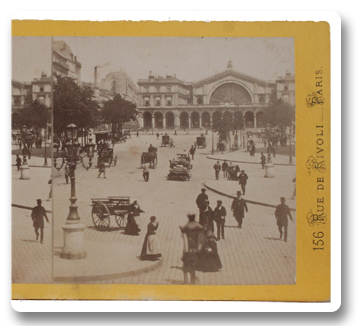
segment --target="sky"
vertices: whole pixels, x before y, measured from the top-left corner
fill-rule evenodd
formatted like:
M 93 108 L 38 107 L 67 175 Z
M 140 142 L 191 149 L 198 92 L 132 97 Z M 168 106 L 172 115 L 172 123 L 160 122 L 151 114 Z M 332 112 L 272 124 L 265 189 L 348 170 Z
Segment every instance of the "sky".
M 49 77 L 51 72 L 51 37 L 12 37 L 12 79 L 23 82 L 29 82 L 36 78 L 40 78 L 42 72 L 45 72 Z
M 94 82 L 94 66 L 105 65 L 98 69 L 98 80 L 102 78 L 110 71 L 124 70 L 135 83 L 140 79 L 147 79 L 150 71 L 162 76 L 169 74 L 176 74 L 179 79 L 189 82 L 193 82 L 226 70 L 229 58 L 233 61 L 233 69 L 264 80 L 274 80 L 279 76 L 284 75 L 286 70 L 294 74 L 295 67 L 294 58 L 294 38 L 219 38 L 163 37 L 55 37 L 54 40 L 63 40 L 68 44 L 82 65 L 81 76 L 82 81 Z

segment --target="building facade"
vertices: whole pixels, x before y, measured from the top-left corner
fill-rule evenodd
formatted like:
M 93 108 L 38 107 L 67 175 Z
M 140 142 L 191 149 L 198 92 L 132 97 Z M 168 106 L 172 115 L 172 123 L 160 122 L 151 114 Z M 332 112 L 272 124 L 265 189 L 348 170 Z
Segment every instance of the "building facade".
M 21 110 L 25 108 L 26 102 L 27 97 L 31 96 L 32 86 L 30 82 L 22 82 L 14 80 L 13 79 L 11 83 L 12 91 L 12 112 L 15 112 Z
M 44 73 L 42 73 L 41 78 L 37 79 L 34 79 L 31 84 L 32 84 L 32 100 L 34 101 L 36 100 L 40 102 L 38 103 L 44 104 L 48 109 L 51 105 L 52 87 L 52 82 L 51 77 L 49 77 Z
M 139 125 L 146 129 L 187 129 L 210 128 L 215 112 L 221 111 L 225 114 L 233 115 L 239 110 L 245 123 L 246 129 L 258 130 L 266 128 L 263 119 L 265 110 L 276 100 L 281 100 L 292 105 L 295 103 L 295 77 L 288 73 L 285 77 L 279 78 L 275 81 L 266 81 L 234 70 L 230 60 L 226 70 L 222 72 L 195 82 L 185 82 L 178 79 L 175 75 L 157 76 L 150 71 L 148 79 L 139 79 L 138 84 L 138 108 L 140 112 Z
M 108 90 L 114 94 L 119 94 L 126 100 L 136 104 L 138 103 L 138 88 L 136 84 L 132 80 L 124 71 L 117 71 L 115 72 L 110 72 L 100 81 L 99 88 L 104 90 Z M 94 72 L 94 76 L 96 76 L 96 69 Z M 96 77 L 94 83 L 97 84 Z
M 71 49 L 68 44 L 63 41 L 59 40 L 60 41 L 53 41 L 53 71 L 54 73 L 64 77 L 72 77 L 79 86 L 81 83 L 81 69 L 82 67 L 80 62 L 78 61 L 76 56 L 72 53 Z

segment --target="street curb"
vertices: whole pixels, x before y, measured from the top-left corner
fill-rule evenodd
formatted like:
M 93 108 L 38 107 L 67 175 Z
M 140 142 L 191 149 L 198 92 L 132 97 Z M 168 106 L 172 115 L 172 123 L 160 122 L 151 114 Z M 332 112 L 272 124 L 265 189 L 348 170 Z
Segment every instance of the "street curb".
M 52 166 L 51 165 L 45 166 L 32 165 L 28 165 L 29 167 L 38 168 L 52 168 Z M 17 166 L 14 164 L 12 164 L 12 166 Z
M 233 162 L 249 164 L 255 164 L 259 165 L 262 163 L 258 162 L 254 162 L 242 161 L 229 159 L 223 158 L 215 158 L 208 156 L 206 156 L 206 158 L 219 161 L 223 161 L 225 160 Z M 274 165 L 285 166 L 295 166 L 295 164 L 291 164 L 277 163 L 273 163 Z
M 32 210 L 34 207 L 25 206 L 16 204 L 13 204 L 10 206 L 22 209 Z M 52 215 L 52 211 L 46 210 L 47 213 L 51 213 Z
M 230 195 L 226 193 L 220 191 L 214 188 L 207 185 L 205 181 L 204 185 L 206 188 L 218 194 L 225 196 L 229 198 L 236 199 L 236 196 Z M 278 206 L 269 204 L 256 201 L 249 200 L 243 199 L 248 203 L 263 206 L 268 207 L 275 208 Z M 290 208 L 290 211 L 296 211 L 296 209 L 292 208 Z
M 139 275 L 156 269 L 162 265 L 163 261 L 163 259 L 161 259 L 154 264 L 150 266 L 131 271 L 116 273 L 100 275 L 83 276 L 71 277 L 65 277 L 57 276 L 59 277 L 54 276 L 54 282 L 72 284 L 77 284 L 87 282 L 92 282 L 110 280 L 126 277 Z

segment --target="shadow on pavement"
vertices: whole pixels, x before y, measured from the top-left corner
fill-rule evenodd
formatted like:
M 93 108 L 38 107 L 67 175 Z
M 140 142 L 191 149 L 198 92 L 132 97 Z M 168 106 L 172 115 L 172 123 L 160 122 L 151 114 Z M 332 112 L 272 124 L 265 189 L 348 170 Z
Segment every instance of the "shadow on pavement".
M 39 241 L 35 240 L 23 239 L 21 239 L 21 240 L 21 241 L 26 242 L 34 242 L 35 243 Z
M 278 238 L 274 238 L 264 237 L 264 239 L 270 240 L 274 240 L 279 241 L 282 239 Z

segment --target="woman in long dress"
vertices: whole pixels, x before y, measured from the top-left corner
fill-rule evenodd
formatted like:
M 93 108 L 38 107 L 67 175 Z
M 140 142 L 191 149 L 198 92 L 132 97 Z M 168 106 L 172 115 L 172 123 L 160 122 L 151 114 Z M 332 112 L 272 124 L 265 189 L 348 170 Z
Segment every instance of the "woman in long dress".
M 217 239 L 207 225 L 205 228 L 203 242 L 201 251 L 198 254 L 198 259 L 196 269 L 200 271 L 207 272 L 217 271 L 222 268 L 222 264 L 220 258 L 218 254 L 217 245 Z
M 139 235 L 140 230 L 135 220 L 134 214 L 134 210 L 130 210 L 128 214 L 127 223 L 126 228 L 125 226 L 124 234 L 133 235 Z
M 150 218 L 150 222 L 148 225 L 147 229 L 147 233 L 144 240 L 142 249 L 140 257 L 141 260 L 156 260 L 160 258 L 161 257 L 161 253 L 159 252 L 159 248 L 157 239 L 156 235 L 156 231 L 158 228 L 159 224 L 160 223 L 156 222 L 156 218 L 157 217 L 153 216 Z

